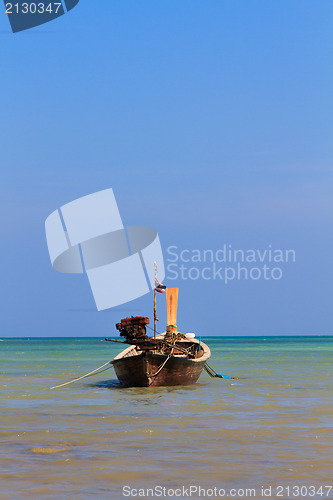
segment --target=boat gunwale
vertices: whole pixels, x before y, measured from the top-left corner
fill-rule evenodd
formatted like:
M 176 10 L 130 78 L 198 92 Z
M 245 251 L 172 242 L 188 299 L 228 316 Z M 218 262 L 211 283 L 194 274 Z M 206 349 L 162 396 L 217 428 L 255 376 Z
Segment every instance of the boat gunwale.
M 209 359 L 211 355 L 211 351 L 207 344 L 201 341 L 201 343 L 198 339 L 194 338 L 195 339 L 182 339 L 177 342 L 185 342 L 190 341 L 190 342 L 200 344 L 204 352 L 202 356 L 198 358 L 190 359 L 191 362 L 200 363 Z M 111 363 L 120 359 L 129 358 L 133 356 L 140 355 L 145 351 L 138 352 L 135 345 L 131 345 L 119 353 L 115 356 Z M 173 355 L 174 357 L 178 358 L 189 359 L 185 355 Z M 164 338 L 164 334 L 160 334 L 155 338 L 160 339 Z M 131 356 L 127 356 L 132 350 L 137 353 Z M 157 353 L 154 354 L 166 357 L 168 355 L 155 352 Z

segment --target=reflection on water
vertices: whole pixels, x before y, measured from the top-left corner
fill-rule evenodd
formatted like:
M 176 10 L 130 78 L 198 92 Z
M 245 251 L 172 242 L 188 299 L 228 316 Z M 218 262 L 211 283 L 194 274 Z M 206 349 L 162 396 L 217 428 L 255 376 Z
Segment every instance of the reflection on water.
M 111 380 L 99 381 L 95 383 L 91 383 L 89 384 L 91 388 L 96 387 L 113 389 L 121 389 L 121 386 L 117 378 L 113 380 Z
M 305 338 L 206 338 L 212 350 L 211 364 L 216 371 L 235 376 L 238 380 L 212 379 L 204 372 L 196 385 L 183 387 L 121 388 L 112 370 L 105 374 L 51 391 L 50 387 L 81 375 L 112 359 L 119 351 L 118 347 L 97 339 L 4 339 L 1 345 L 0 361 L 1 365 L 0 384 L 3 397 L 0 413 L 1 456 L 0 461 L 0 498 L 52 498 L 56 499 L 87 498 L 98 495 L 102 498 L 122 499 L 122 486 L 128 484 L 135 488 L 162 485 L 170 487 L 194 484 L 209 487 L 258 487 L 262 484 L 329 484 L 331 479 L 332 421 L 332 365 L 333 339 L 328 337 Z

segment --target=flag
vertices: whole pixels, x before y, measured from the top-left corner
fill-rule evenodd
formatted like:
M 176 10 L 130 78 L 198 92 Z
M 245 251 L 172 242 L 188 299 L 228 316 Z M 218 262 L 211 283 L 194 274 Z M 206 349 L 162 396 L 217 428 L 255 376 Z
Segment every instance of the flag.
M 165 293 L 166 286 L 162 284 L 158 281 L 156 277 L 155 278 L 155 290 L 160 293 Z

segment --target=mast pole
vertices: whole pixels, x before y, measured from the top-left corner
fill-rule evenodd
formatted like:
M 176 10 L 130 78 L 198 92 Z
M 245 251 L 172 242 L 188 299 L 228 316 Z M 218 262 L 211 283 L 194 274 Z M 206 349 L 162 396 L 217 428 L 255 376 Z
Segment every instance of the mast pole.
M 156 303 L 156 288 L 157 270 L 157 265 L 155 260 L 154 264 L 155 274 L 155 278 L 154 295 L 154 340 L 156 340 L 156 324 L 157 320 Z

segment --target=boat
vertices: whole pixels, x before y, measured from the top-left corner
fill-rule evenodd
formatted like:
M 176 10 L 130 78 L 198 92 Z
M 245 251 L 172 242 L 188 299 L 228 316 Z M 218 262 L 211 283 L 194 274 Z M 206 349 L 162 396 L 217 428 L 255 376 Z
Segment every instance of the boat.
M 121 336 L 126 337 L 124 341 L 109 339 L 105 340 L 127 343 L 131 345 L 121 352 L 111 361 L 120 384 L 124 387 L 145 387 L 190 385 L 197 382 L 211 354 L 209 347 L 192 333 L 184 334 L 178 331 L 176 322 L 177 318 L 178 288 L 166 288 L 167 314 L 167 327 L 164 333 L 156 335 L 156 287 L 154 293 L 154 337 L 149 337 L 146 330 L 150 318 L 138 316 L 125 318 L 115 325 Z
M 79 381 L 83 379 L 103 372 L 112 366 L 122 387 L 145 387 L 190 385 L 196 383 L 204 368 L 210 377 L 230 379 L 235 377 L 218 374 L 207 362 L 211 355 L 210 348 L 192 333 L 183 334 L 177 330 L 178 288 L 167 288 L 158 281 L 156 275 L 157 271 L 155 262 L 154 316 L 154 337 L 147 336 L 147 327 L 150 322 L 149 317 L 133 316 L 122 319 L 120 323 L 115 324 L 117 329 L 125 340 L 120 340 L 108 337 L 104 340 L 124 344 L 131 344 L 112 360 L 105 363 L 94 370 L 74 379 L 52 387 L 49 389 L 56 389 Z M 167 324 L 165 332 L 157 335 L 156 326 L 157 321 L 156 306 L 156 291 L 166 292 L 167 314 Z

